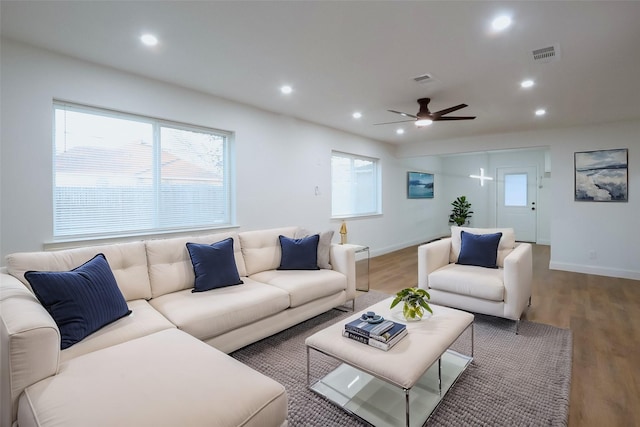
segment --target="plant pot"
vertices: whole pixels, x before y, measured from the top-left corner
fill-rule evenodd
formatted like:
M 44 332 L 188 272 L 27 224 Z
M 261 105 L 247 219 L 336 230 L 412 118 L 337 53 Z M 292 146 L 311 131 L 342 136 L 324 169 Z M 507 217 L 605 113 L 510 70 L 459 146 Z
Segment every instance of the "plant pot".
M 403 309 L 394 311 L 393 315 L 397 320 L 409 322 L 415 322 L 428 319 L 432 314 L 428 312 L 418 305 L 416 309 L 404 303 Z

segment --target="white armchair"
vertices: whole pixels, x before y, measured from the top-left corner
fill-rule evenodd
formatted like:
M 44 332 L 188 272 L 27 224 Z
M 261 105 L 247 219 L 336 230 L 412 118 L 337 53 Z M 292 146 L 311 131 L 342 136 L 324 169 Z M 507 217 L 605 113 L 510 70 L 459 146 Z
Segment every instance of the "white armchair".
M 418 249 L 418 286 L 429 291 L 431 297 L 430 302 L 463 310 L 515 320 L 517 334 L 520 319 L 531 300 L 532 264 L 532 246 L 528 243 L 516 243 L 513 229 L 486 229 L 459 227 L 453 226 L 451 237 L 421 245 Z M 497 268 L 489 268 L 473 265 L 457 264 L 461 246 L 461 231 L 478 235 L 502 232 L 498 247 L 496 260 Z

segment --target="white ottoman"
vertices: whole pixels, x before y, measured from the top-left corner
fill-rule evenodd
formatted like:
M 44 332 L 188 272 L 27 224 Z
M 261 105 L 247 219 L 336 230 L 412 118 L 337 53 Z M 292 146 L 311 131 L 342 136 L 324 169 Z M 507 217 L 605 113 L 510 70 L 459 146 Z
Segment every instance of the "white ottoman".
M 314 334 L 306 339 L 307 353 L 307 378 L 310 388 L 357 416 L 375 425 L 423 425 L 442 397 L 472 360 L 473 352 L 473 314 L 431 304 L 434 315 L 417 322 L 405 322 L 395 318 L 389 307 L 393 298 L 389 298 Z M 344 324 L 361 316 L 364 311 L 373 311 L 387 318 L 407 325 L 408 335 L 388 351 L 377 349 L 342 336 Z M 311 349 L 344 363 L 311 385 Z M 471 329 L 471 356 L 466 356 L 448 349 L 467 329 Z

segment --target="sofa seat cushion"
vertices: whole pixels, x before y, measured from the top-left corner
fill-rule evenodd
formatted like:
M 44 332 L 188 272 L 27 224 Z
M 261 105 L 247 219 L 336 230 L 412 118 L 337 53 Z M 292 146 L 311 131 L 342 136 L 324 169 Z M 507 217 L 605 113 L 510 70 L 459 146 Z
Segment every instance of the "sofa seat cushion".
M 21 427 L 48 426 L 82 427 L 91 426 L 212 426 L 227 427 L 280 426 L 287 418 L 287 395 L 283 386 L 210 346 L 176 329 L 163 331 L 78 357 L 61 364 L 59 373 L 27 388 L 21 398 L 18 413 L 18 422 Z
M 429 274 L 428 279 L 429 287 L 435 289 L 458 294 L 494 301 L 503 301 L 504 295 L 503 269 L 499 268 L 495 269 L 473 266 L 454 264 L 449 264 Z
M 206 340 L 242 326 L 249 324 L 284 310 L 289 307 L 289 295 L 284 291 L 275 287 L 253 281 L 249 278 L 243 278 L 244 284 L 240 285 L 213 289 L 205 292 L 193 293 L 189 289 L 164 295 L 151 300 L 150 304 L 180 329 L 201 340 Z
M 108 325 L 88 336 L 81 341 L 61 352 L 61 360 L 66 361 L 84 354 L 122 343 L 130 340 L 148 335 L 162 330 L 175 328 L 175 326 L 161 314 L 156 310 L 145 300 L 134 300 L 127 303 L 129 310 L 131 310 L 131 314 L 116 321 Z
M 255 280 L 283 290 L 290 294 L 290 307 L 298 307 L 316 299 L 335 294 L 346 289 L 347 285 L 347 279 L 345 275 L 332 270 L 323 270 L 310 271 L 306 270 L 272 270 L 266 271 L 252 275 L 251 278 Z

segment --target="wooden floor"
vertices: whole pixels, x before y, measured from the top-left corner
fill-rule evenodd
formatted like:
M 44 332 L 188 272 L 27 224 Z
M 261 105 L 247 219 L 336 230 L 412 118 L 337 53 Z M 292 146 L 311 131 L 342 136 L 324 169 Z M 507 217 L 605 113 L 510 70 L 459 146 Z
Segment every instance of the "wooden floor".
M 573 333 L 573 350 L 572 375 L 569 415 L 569 426 L 640 426 L 640 281 L 622 279 L 568 272 L 549 270 L 550 246 L 534 245 L 534 270 L 532 303 L 523 319 L 570 329 Z M 417 285 L 417 245 L 370 259 L 370 289 L 392 294 L 403 288 Z

